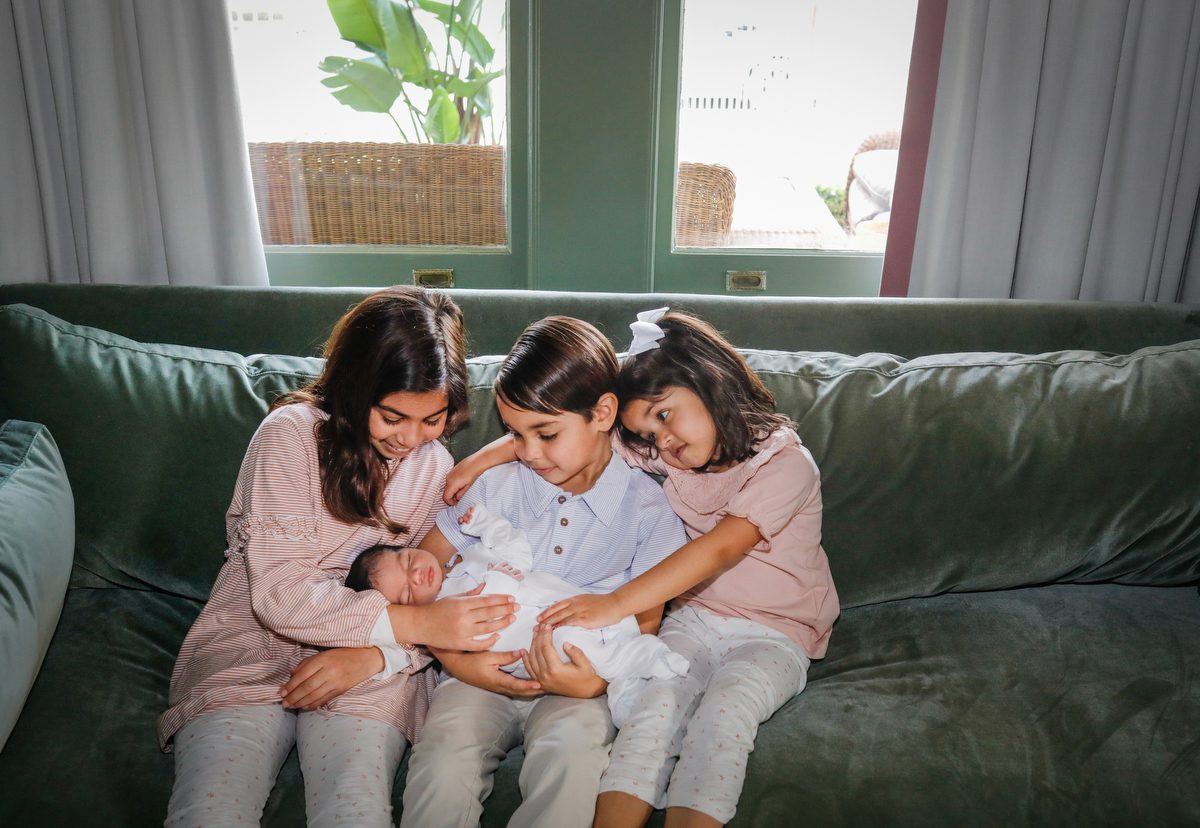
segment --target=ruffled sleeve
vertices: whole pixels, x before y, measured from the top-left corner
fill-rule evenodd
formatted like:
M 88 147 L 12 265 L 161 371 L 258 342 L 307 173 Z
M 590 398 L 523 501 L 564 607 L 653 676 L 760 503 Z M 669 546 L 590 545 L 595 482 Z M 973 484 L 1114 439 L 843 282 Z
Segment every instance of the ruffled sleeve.
M 301 643 L 322 647 L 367 646 L 375 623 L 389 603 L 380 593 L 370 590 L 359 593 L 344 586 L 336 573 L 322 568 L 318 531 L 318 516 L 326 516 L 321 500 L 315 441 L 310 424 L 282 408 L 268 416 L 251 441 L 239 475 L 235 500 L 237 515 L 231 507 L 228 558 L 245 560 L 252 609 L 262 624 L 278 634 Z

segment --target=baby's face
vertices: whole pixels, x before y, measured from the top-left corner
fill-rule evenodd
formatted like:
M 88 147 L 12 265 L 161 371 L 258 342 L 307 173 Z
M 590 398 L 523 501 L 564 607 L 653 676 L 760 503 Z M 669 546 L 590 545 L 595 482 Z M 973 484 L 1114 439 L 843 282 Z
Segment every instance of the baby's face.
M 444 577 L 441 565 L 431 553 L 422 549 L 406 547 L 381 557 L 373 570 L 371 579 L 372 587 L 384 595 L 391 603 L 420 605 L 435 602 Z

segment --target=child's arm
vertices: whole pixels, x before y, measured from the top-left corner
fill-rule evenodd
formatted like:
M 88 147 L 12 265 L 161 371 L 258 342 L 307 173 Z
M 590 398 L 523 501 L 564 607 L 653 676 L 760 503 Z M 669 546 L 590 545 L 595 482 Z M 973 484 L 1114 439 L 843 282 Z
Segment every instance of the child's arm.
M 443 499 L 449 505 L 455 505 L 483 472 L 491 468 L 517 459 L 515 450 L 514 439 L 511 434 L 506 434 L 472 454 L 453 467 L 447 476 Z
M 593 629 L 616 623 L 626 615 L 637 615 L 664 604 L 685 591 L 733 567 L 763 539 L 759 529 L 747 519 L 730 515 L 725 517 L 708 533 L 689 542 L 653 567 L 608 595 L 581 595 L 558 602 L 539 615 L 540 622 L 557 626 L 567 624 Z

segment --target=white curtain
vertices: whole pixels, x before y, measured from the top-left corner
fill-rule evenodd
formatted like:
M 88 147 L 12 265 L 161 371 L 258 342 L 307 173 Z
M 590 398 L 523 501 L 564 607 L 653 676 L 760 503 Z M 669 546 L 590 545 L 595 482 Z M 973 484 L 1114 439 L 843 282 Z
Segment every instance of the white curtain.
M 219 0 L 0 0 L 0 62 L 5 80 L 0 93 L 0 282 L 26 282 L 267 285 L 267 277 L 237 99 L 225 4 Z
M 1200 181 L 1200 86 L 1196 83 L 1200 50 L 1200 3 L 1187 0 L 949 0 L 929 152 L 910 280 L 909 296 L 1110 300 L 1200 303 L 1200 257 L 1196 221 Z

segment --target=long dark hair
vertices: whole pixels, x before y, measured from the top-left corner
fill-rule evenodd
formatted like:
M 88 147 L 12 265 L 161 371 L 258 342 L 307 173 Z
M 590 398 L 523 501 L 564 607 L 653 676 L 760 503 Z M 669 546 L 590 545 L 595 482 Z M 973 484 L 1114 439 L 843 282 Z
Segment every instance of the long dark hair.
M 611 343 L 591 324 L 572 317 L 550 316 L 529 325 L 520 336 L 502 363 L 494 385 L 497 394 L 509 404 L 520 409 L 549 414 L 568 412 L 580 414 L 590 421 L 596 404 L 603 394 L 615 392 L 619 366 Z
M 469 415 L 462 312 L 448 296 L 412 286 L 396 286 L 374 293 L 349 310 L 337 323 L 324 349 L 325 365 L 321 375 L 301 389 L 278 398 L 271 408 L 307 401 L 329 416 L 316 424 L 323 502 L 333 516 L 346 523 L 372 521 L 398 534 L 408 528 L 391 520 L 382 507 L 386 483 L 386 465 L 371 444 L 368 426 L 371 409 L 385 397 L 396 392 L 420 393 L 444 390 L 448 398 L 446 435 L 452 433 Z
M 687 388 L 700 398 L 712 419 L 716 430 L 716 449 L 714 455 L 699 471 L 745 460 L 755 454 L 754 445 L 779 428 L 795 426 L 789 418 L 776 412 L 774 397 L 737 351 L 711 325 L 696 317 L 680 311 L 673 311 L 664 315 L 657 323 L 665 333 L 658 347 L 627 358 L 618 374 L 617 393 L 622 409 L 636 398 L 654 403 L 667 394 L 671 387 Z M 656 456 L 655 445 L 621 426 L 619 432 L 622 441 L 645 456 Z

